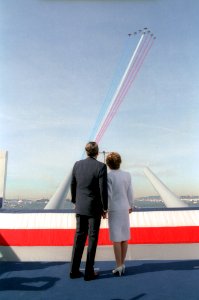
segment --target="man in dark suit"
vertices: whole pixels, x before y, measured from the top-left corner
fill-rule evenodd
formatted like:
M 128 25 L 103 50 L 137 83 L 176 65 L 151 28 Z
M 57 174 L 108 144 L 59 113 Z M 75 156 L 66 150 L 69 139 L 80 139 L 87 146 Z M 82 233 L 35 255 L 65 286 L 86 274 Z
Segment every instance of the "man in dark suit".
M 96 278 L 98 274 L 94 272 L 94 264 L 99 232 L 101 217 L 105 218 L 108 204 L 107 181 L 107 168 L 105 164 L 96 160 L 99 150 L 96 142 L 89 142 L 85 148 L 87 154 L 87 158 L 76 162 L 73 168 L 72 175 L 71 187 L 72 201 L 75 205 L 76 219 L 76 232 L 75 236 L 71 263 L 70 278 L 78 278 L 82 276 L 82 274 L 79 270 L 87 236 L 88 236 L 88 244 L 87 255 L 84 279 L 88 281 Z

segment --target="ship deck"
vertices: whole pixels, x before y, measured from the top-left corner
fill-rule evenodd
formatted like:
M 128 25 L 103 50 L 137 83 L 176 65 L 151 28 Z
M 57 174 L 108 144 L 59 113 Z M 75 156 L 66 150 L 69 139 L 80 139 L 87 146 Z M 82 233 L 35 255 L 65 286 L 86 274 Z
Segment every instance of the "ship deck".
M 111 271 L 114 266 L 114 261 L 96 262 L 95 266 L 99 271 L 100 275 L 98 279 L 92 281 L 86 282 L 82 278 L 76 279 L 70 279 L 68 275 L 70 264 L 67 262 L 0 262 L 0 300 L 17 300 L 22 299 L 27 300 L 38 299 L 36 300 L 55 299 L 74 300 L 78 299 L 95 300 L 170 300 L 199 300 L 199 286 L 198 282 L 199 274 L 199 260 L 163 261 L 142 260 L 136 261 L 126 261 L 126 271 L 124 275 L 120 277 L 114 277 Z

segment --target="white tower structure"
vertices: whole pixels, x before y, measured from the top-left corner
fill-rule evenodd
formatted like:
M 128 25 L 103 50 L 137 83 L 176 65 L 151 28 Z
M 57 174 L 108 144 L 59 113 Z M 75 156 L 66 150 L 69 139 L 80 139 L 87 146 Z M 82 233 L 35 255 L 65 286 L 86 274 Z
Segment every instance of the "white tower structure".
M 71 181 L 71 174 L 68 175 L 68 176 L 64 178 L 64 179 L 58 188 L 55 193 L 51 198 L 47 204 L 44 209 L 62 209 L 64 205 L 64 201 L 67 194 L 69 190 Z
M 0 208 L 4 207 L 3 206 L 3 201 L 5 197 L 6 178 L 7 172 L 7 163 L 8 153 L 9 152 L 0 150 Z
M 168 207 L 187 207 L 188 205 L 182 201 L 181 201 L 179 197 L 178 197 L 171 191 L 168 188 L 151 170 L 147 167 L 145 168 L 144 169 L 144 173 L 160 196 L 167 208 Z

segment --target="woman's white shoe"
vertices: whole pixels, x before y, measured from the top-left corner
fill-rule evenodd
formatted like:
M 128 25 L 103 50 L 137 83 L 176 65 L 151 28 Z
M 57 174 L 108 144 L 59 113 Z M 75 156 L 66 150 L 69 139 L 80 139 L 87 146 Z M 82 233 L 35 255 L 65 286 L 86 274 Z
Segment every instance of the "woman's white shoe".
M 120 277 L 122 275 L 123 271 L 123 266 L 123 265 L 116 268 L 111 272 L 116 275 L 118 274 Z

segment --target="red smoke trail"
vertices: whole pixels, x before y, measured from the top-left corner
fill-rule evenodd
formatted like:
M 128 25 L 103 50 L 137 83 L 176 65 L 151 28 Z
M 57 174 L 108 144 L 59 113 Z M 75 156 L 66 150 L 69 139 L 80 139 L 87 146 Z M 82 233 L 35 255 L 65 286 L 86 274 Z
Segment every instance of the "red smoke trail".
M 136 76 L 142 65 L 146 56 L 151 48 L 153 44 L 154 39 L 150 37 L 148 41 L 146 46 L 146 38 L 140 46 L 139 52 L 137 54 L 135 59 L 132 63 L 132 65 L 122 86 L 105 120 L 96 138 L 96 142 L 100 143 L 99 142 L 116 113 L 119 107 L 127 93 L 129 89 L 136 77 Z
M 130 85 L 127 83 L 131 82 L 131 80 L 130 78 L 134 72 L 135 72 L 138 65 L 143 54 L 141 48 L 146 47 L 144 49 L 144 51 L 147 46 L 145 46 L 146 42 L 146 38 L 142 43 L 138 49 L 139 50 L 131 66 L 123 84 L 120 89 L 118 94 L 110 110 L 107 115 L 101 128 L 97 136 L 97 141 L 99 141 L 110 123 L 118 108 L 123 99 L 122 97 L 124 93 L 124 91 L 128 88 L 128 84 L 130 88 Z
M 116 102 L 114 102 L 113 106 L 110 111 L 105 120 L 103 125 L 100 130 L 100 131 L 97 136 L 96 141 L 98 141 L 99 142 L 106 130 L 116 113 L 120 105 L 124 99 L 124 98 L 130 87 L 130 86 L 134 80 L 140 68 L 143 63 L 144 59 L 146 55 L 145 54 L 142 60 L 142 61 L 137 69 L 136 71 L 135 69 L 133 80 L 132 78 L 128 79 L 128 81 L 126 85 L 117 97 L 116 100 Z M 148 50 L 147 53 L 149 50 L 148 48 Z M 152 47 L 152 44 L 151 45 Z

